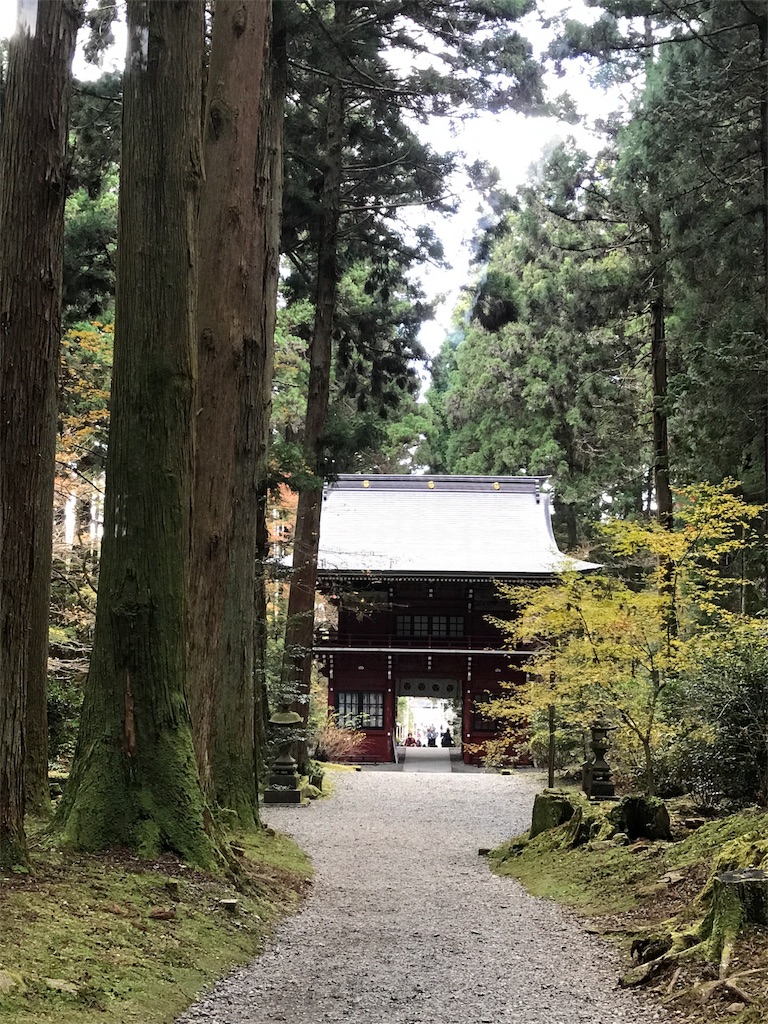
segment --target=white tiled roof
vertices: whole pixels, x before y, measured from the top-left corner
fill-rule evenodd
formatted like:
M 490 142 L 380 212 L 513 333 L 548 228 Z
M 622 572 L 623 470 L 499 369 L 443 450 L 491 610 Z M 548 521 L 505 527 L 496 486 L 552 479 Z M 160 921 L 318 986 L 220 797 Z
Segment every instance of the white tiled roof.
M 364 572 L 477 575 L 494 577 L 550 575 L 567 569 L 584 570 L 598 567 L 593 564 L 568 558 L 557 547 L 552 530 L 548 496 L 540 490 L 544 477 L 496 477 L 347 475 L 325 489 L 321 518 L 319 557 L 319 572 Z

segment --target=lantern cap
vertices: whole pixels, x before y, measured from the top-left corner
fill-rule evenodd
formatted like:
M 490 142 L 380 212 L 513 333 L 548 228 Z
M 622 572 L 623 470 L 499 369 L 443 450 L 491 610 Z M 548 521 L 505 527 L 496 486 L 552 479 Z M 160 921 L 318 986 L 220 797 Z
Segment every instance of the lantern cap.
M 276 725 L 292 725 L 302 723 L 302 718 L 297 712 L 286 710 L 282 710 L 273 713 L 269 719 L 269 724 Z
M 590 727 L 592 729 L 598 729 L 604 731 L 613 731 L 617 729 L 617 727 L 611 724 L 610 719 L 609 721 L 601 711 L 593 722 Z

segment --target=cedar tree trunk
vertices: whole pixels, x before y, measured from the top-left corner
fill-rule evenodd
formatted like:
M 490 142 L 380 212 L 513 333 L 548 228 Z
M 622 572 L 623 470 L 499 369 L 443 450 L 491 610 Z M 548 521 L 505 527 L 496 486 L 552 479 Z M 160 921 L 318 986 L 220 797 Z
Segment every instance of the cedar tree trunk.
M 665 529 L 672 531 L 674 527 L 673 500 L 670 482 L 667 405 L 668 391 L 668 368 L 666 338 L 666 271 L 661 216 L 655 199 L 660 193 L 657 173 L 652 170 L 648 178 L 649 215 L 648 220 L 651 265 L 650 288 L 651 366 L 653 413 L 653 472 L 658 521 Z M 668 642 L 677 634 L 674 569 L 670 561 L 663 558 L 660 565 L 660 589 L 668 601 L 665 619 Z M 646 69 L 650 68 L 653 58 L 653 36 L 650 18 L 645 18 L 645 40 L 647 47 Z
M 59 349 L 67 129 L 72 57 L 80 18 L 79 5 L 67 0 L 39 4 L 34 25 L 20 19 L 11 43 L 0 152 L 0 867 L 25 860 L 23 822 L 26 796 L 35 811 L 48 807 L 46 690 L 56 422 L 56 385 Z
M 266 470 L 277 266 L 277 252 L 271 230 L 273 195 L 268 140 L 261 126 L 269 110 L 269 55 L 271 3 L 218 0 L 215 9 L 204 134 L 205 183 L 202 190 L 200 222 L 201 251 L 198 308 L 199 389 L 196 416 L 197 433 L 190 599 L 190 694 L 198 762 L 204 784 L 217 804 L 235 810 L 242 825 L 253 826 L 258 818 L 255 727 L 255 584 L 257 553 L 257 527 Z
M 760 43 L 760 66 L 763 70 L 760 97 L 760 118 L 761 132 L 760 147 L 762 170 L 762 221 L 763 233 L 762 244 L 763 266 L 764 358 L 768 363 L 768 11 L 756 16 Z M 763 459 L 764 487 L 763 498 L 764 510 L 763 514 L 764 534 L 768 536 L 768 367 L 766 366 L 764 381 L 763 428 Z M 768 595 L 768 554 L 765 555 L 763 564 L 765 590 Z
M 654 481 L 659 522 L 670 531 L 673 527 L 673 502 L 670 481 L 667 413 L 668 373 L 665 325 L 665 272 L 662 235 L 659 214 L 654 210 L 650 219 L 651 256 L 653 265 L 651 281 L 651 350 L 653 402 Z
M 656 198 L 660 193 L 657 173 L 651 171 L 648 180 L 649 211 L 648 220 L 651 266 L 650 286 L 651 360 L 653 405 L 654 481 L 658 520 L 666 529 L 673 530 L 673 502 L 670 482 L 667 411 L 668 373 L 665 325 L 666 272 L 660 211 L 656 205 Z M 645 42 L 647 47 L 646 72 L 651 70 L 653 59 L 653 34 L 650 18 L 645 18 Z
M 258 148 L 257 193 L 265 210 L 264 227 L 265 271 L 266 275 L 264 300 L 261 306 L 262 330 L 268 341 L 266 352 L 268 363 L 264 376 L 264 392 L 265 430 L 268 435 L 271 418 L 272 385 L 274 358 L 274 335 L 277 301 L 281 235 L 281 218 L 284 174 L 283 155 L 283 130 L 288 73 L 286 16 L 284 3 L 273 4 L 270 81 L 268 104 L 260 123 L 260 139 Z M 255 591 L 255 629 L 254 634 L 255 678 L 254 730 L 258 757 L 257 772 L 262 769 L 267 737 L 267 722 L 269 715 L 266 662 L 267 634 L 267 582 L 264 567 L 269 551 L 269 538 L 267 526 L 268 471 L 267 466 L 259 485 L 259 511 L 257 525 L 257 545 Z
M 216 855 L 196 766 L 186 693 L 186 630 L 193 458 L 193 401 L 196 367 L 197 219 L 201 172 L 200 113 L 204 10 L 202 0 L 128 0 L 128 51 L 124 81 L 115 348 L 103 547 L 93 653 L 73 770 L 59 814 L 66 840 L 85 850 L 125 845 L 151 857 L 166 848 L 197 865 L 212 865 Z
M 344 123 L 344 91 L 340 79 L 333 77 L 329 87 L 327 113 L 325 166 L 322 192 L 314 325 L 309 354 L 310 365 L 304 443 L 308 466 L 317 481 L 316 486 L 307 486 L 299 492 L 294 540 L 293 563 L 287 613 L 286 633 L 282 672 L 282 690 L 292 699 L 306 726 L 308 718 L 320 517 L 322 503 L 323 441 L 329 403 L 333 329 L 338 280 L 337 251 L 342 175 L 342 135 Z M 299 752 L 300 771 L 306 769 L 307 753 L 305 742 Z M 336 5 L 337 26 L 348 5 L 341 3 Z

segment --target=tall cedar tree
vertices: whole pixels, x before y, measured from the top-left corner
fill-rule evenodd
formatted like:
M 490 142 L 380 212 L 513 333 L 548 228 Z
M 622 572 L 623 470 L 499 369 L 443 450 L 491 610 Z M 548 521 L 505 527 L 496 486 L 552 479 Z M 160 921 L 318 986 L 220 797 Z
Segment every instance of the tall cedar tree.
M 664 452 L 666 421 L 669 417 L 675 467 L 695 477 L 717 478 L 737 471 L 749 493 L 768 495 L 768 402 L 766 344 L 768 333 L 768 48 L 768 11 L 764 0 L 675 0 L 669 3 L 652 0 L 600 0 L 604 14 L 589 27 L 568 21 L 552 53 L 556 58 L 585 54 L 599 59 L 612 78 L 635 75 L 643 65 L 649 73 L 622 147 L 635 150 L 631 179 L 639 172 L 647 184 L 650 244 L 655 396 L 655 439 L 660 518 L 667 519 L 669 454 Z M 669 396 L 664 393 L 663 364 L 671 324 Z M 681 398 L 689 404 L 684 411 L 674 407 Z
M 321 199 L 320 232 L 318 244 L 314 326 L 309 352 L 309 376 L 306 414 L 303 440 L 309 468 L 315 479 L 315 483 L 300 489 L 294 535 L 293 568 L 287 613 L 282 682 L 283 692 L 309 695 L 314 607 L 322 498 L 323 438 L 327 420 L 330 390 L 333 326 L 338 282 L 338 237 L 341 201 L 343 136 L 345 107 L 345 87 L 337 73 L 331 77 L 328 88 L 323 179 Z M 334 8 L 334 30 L 339 38 L 343 35 L 350 8 L 348 3 L 340 2 Z M 308 699 L 298 700 L 296 708 L 306 726 L 309 712 Z M 300 759 L 305 765 L 307 752 L 304 744 Z
M 196 765 L 186 693 L 186 611 L 193 460 L 193 401 L 196 366 L 197 218 L 201 176 L 201 115 L 204 9 L 200 0 L 128 0 L 128 52 L 124 78 L 115 351 L 104 535 L 94 646 L 71 780 L 59 813 L 65 839 L 84 850 L 124 845 L 151 856 L 166 848 L 199 865 L 210 865 L 215 857 Z
M 649 17 L 637 19 L 619 36 L 616 22 L 608 17 L 592 28 L 568 25 L 568 37 L 575 50 L 614 60 L 612 75 L 644 77 L 627 126 L 605 125 L 614 144 L 592 164 L 563 179 L 563 197 L 537 196 L 538 207 L 524 212 L 540 237 L 559 219 L 558 234 L 575 233 L 558 244 L 568 262 L 600 259 L 611 273 L 599 288 L 596 281 L 574 279 L 567 298 L 548 305 L 561 314 L 572 303 L 595 312 L 594 326 L 637 347 L 616 381 L 638 379 L 630 364 L 642 356 L 650 388 L 638 392 L 647 407 L 652 453 L 637 452 L 651 469 L 660 520 L 671 526 L 670 447 L 677 479 L 719 478 L 737 472 L 748 494 L 760 494 L 764 450 L 766 348 L 758 343 L 767 323 L 762 292 L 764 163 L 759 157 L 765 77 L 764 56 L 744 5 L 711 0 L 695 5 L 635 5 L 605 0 L 613 13 L 653 13 L 663 25 L 654 37 Z M 456 471 L 469 471 L 466 462 L 476 451 L 465 442 L 474 438 L 493 461 L 509 456 L 510 416 L 503 417 L 483 392 L 481 381 L 490 374 L 472 365 L 466 341 L 456 350 L 457 378 L 433 389 L 433 405 L 450 430 L 441 446 Z M 509 315 L 520 320 L 519 335 L 542 322 L 534 307 L 537 290 L 530 286 L 528 264 L 513 271 L 520 279 Z M 576 342 L 579 318 L 569 318 L 563 335 L 573 355 L 563 348 L 563 365 L 575 366 L 582 352 L 603 361 L 601 349 Z M 509 395 L 535 394 L 543 366 L 530 365 Z M 467 399 L 474 392 L 499 423 L 489 431 Z M 571 483 L 559 467 L 549 464 L 561 501 Z M 634 286 L 628 293 L 615 277 L 616 267 L 633 268 Z M 612 456 L 620 452 L 633 434 L 619 430 L 609 442 Z M 480 290 L 481 299 L 494 290 L 498 257 Z M 612 491 L 621 478 L 614 475 L 593 491 L 595 498 Z M 582 416 L 571 392 L 567 414 L 574 426 Z M 587 373 L 578 382 L 578 394 L 591 390 L 595 375 Z M 575 466 L 579 487 L 591 484 L 584 466 Z M 615 296 L 608 309 L 599 300 L 601 291 Z M 613 374 L 613 363 L 597 364 L 598 373 Z M 562 372 L 555 365 L 547 383 L 553 386 Z M 684 20 L 696 13 L 695 36 Z M 604 243 L 594 238 L 596 228 L 607 233 Z M 637 458 L 626 461 L 627 469 L 637 468 Z M 667 373 L 667 335 L 672 355 Z M 504 368 L 496 380 L 512 376 Z M 516 465 L 531 465 L 524 456 Z
M 236 811 L 242 824 L 253 826 L 258 819 L 256 776 L 261 685 L 255 674 L 257 615 L 264 611 L 254 589 L 263 585 L 259 571 L 258 524 L 265 485 L 277 284 L 281 186 L 282 60 L 270 61 L 271 3 L 245 3 L 241 0 L 219 0 L 215 8 L 204 133 L 205 184 L 202 190 L 200 224 L 201 250 L 198 326 L 199 379 L 192 553 L 190 587 L 189 684 L 197 754 L 202 780 L 213 801 Z
M 410 110 L 418 116 L 480 107 L 529 106 L 541 99 L 539 71 L 530 59 L 529 45 L 509 26 L 531 6 L 526 2 L 445 3 L 440 0 L 416 0 L 404 3 L 387 1 L 374 4 L 334 3 L 331 17 L 326 5 L 305 5 L 326 51 L 321 72 L 327 80 L 322 175 L 315 221 L 319 228 L 315 235 L 315 321 L 310 348 L 310 375 L 304 443 L 307 468 L 314 481 L 300 488 L 282 677 L 283 692 L 299 694 L 298 708 L 306 722 L 324 460 L 324 435 L 327 419 L 339 268 L 339 226 L 345 197 L 345 144 L 354 153 L 354 142 L 346 136 L 348 111 L 385 98 L 392 111 Z M 414 173 L 416 185 L 411 194 L 376 199 L 374 183 L 383 180 L 399 182 L 408 176 L 390 160 L 388 165 L 350 168 L 356 190 L 371 183 L 360 209 L 365 220 L 374 223 L 402 201 L 424 199 L 426 169 Z M 448 73 L 416 68 L 399 78 L 384 54 L 423 53 L 428 36 Z
M 537 169 L 534 180 L 520 191 L 516 209 L 494 227 L 482 278 L 468 298 L 468 314 L 436 358 L 427 402 L 431 415 L 428 458 L 433 471 L 460 473 L 516 473 L 522 468 L 554 477 L 556 526 L 569 550 L 590 537 L 590 526 L 603 516 L 607 503 L 614 512 L 640 509 L 650 450 L 647 374 L 635 366 L 637 344 L 627 320 L 646 304 L 633 258 L 623 244 L 627 225 L 609 221 L 589 195 L 609 186 L 610 153 L 600 154 L 601 173 L 596 173 L 587 154 L 566 143 L 557 147 Z
M 17 32 L 11 41 L 0 144 L 0 867 L 24 861 L 26 852 L 23 824 L 26 787 L 31 805 L 38 809 L 48 804 L 46 699 L 47 645 L 56 418 L 56 379 L 59 349 L 67 129 L 71 68 L 80 13 L 79 3 L 61 0 L 35 5 L 34 23 L 20 15 Z

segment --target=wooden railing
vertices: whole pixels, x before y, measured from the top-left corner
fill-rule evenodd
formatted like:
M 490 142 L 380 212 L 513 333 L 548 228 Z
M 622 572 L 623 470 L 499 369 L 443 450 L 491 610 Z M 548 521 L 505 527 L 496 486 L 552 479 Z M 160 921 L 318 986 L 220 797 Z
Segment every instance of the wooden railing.
M 345 648 L 393 648 L 422 650 L 449 651 L 458 649 L 467 650 L 484 650 L 501 647 L 501 639 L 498 635 L 447 637 L 437 637 L 431 636 L 419 637 L 380 633 L 376 634 L 361 633 L 349 634 L 338 634 L 319 631 L 315 635 L 315 648 L 320 650 L 324 647 Z

